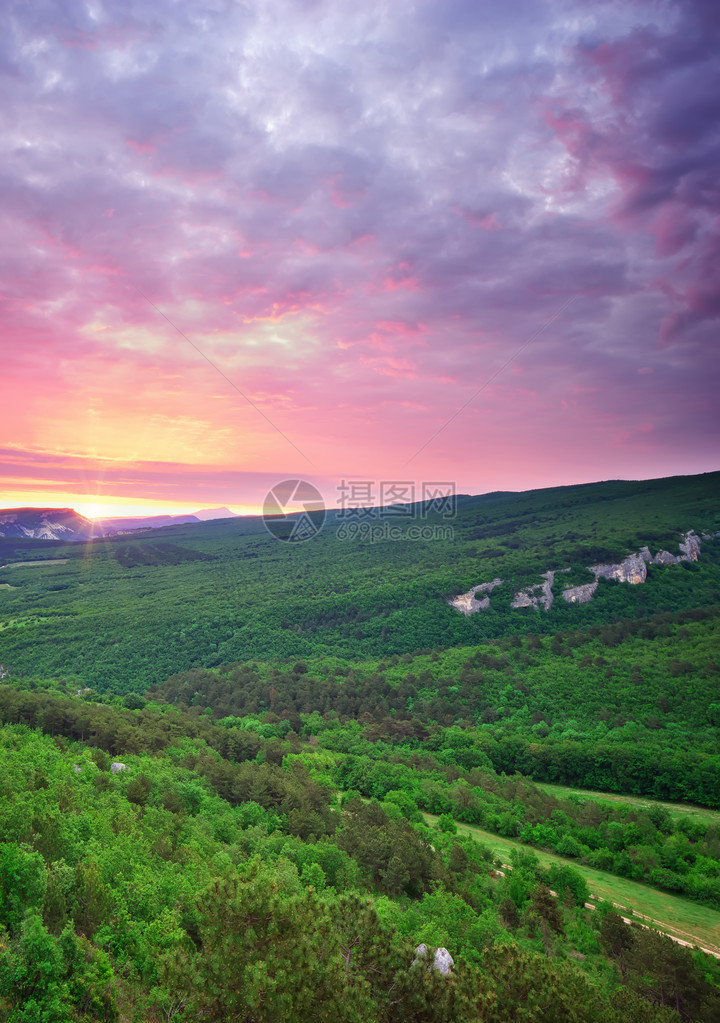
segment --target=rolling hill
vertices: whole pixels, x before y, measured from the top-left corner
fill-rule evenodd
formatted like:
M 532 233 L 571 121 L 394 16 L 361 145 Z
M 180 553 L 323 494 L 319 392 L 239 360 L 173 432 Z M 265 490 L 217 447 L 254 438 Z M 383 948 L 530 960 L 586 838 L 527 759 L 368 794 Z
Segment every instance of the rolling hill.
M 0 537 L 0 828 L 0 1011 L 33 998 L 74 1020 L 99 1019 L 188 1019 L 212 1012 L 229 1019 L 250 987 L 226 983 L 231 964 L 269 962 L 297 998 L 300 944 L 310 942 L 336 1018 L 352 992 L 384 978 L 362 1018 L 391 991 L 417 1020 L 482 1019 L 502 1023 L 537 996 L 568 1020 L 710 1023 L 720 1010 L 718 961 L 677 941 L 716 951 L 720 900 L 720 704 L 720 473 L 634 483 L 622 481 L 458 499 L 456 508 L 365 509 L 350 518 L 332 511 L 318 534 L 302 543 L 280 541 L 253 515 L 77 541 Z M 450 980 L 437 987 L 411 965 L 418 943 L 448 948 L 456 963 Z M 41 946 L 49 969 L 46 991 L 26 964 Z M 344 968 L 350 949 L 361 948 L 367 976 Z M 473 589 L 479 607 L 464 615 L 451 601 Z M 590 602 L 569 600 L 566 592 L 593 586 Z M 676 802 L 711 808 L 700 814 L 674 812 Z M 641 907 L 640 926 L 626 926 L 632 907 Z M 381 1019 L 398 1019 L 394 999 Z
M 541 584 L 544 572 L 555 571 L 557 591 L 591 581 L 588 565 L 619 563 L 641 548 L 675 551 L 688 531 L 713 535 L 720 527 L 720 473 L 635 483 L 615 482 L 462 499 L 451 519 L 441 512 L 412 509 L 405 519 L 387 519 L 381 511 L 359 520 L 329 516 L 322 532 L 304 544 L 278 542 L 254 516 L 172 526 L 145 535 L 104 537 L 81 545 L 0 539 L 0 583 L 13 588 L 0 589 L 0 659 L 18 675 L 72 673 L 98 689 L 121 692 L 154 685 L 177 671 L 257 658 L 274 660 L 321 655 L 357 658 L 411 654 L 417 650 L 473 644 L 518 633 L 554 633 L 720 603 L 718 539 L 703 539 L 699 560 L 670 565 L 652 564 L 641 587 L 601 577 L 590 604 L 555 599 L 550 607 L 512 607 L 518 593 Z M 448 600 L 494 578 L 502 580 L 482 614 L 460 615 Z M 11 567 L 31 559 L 31 567 Z

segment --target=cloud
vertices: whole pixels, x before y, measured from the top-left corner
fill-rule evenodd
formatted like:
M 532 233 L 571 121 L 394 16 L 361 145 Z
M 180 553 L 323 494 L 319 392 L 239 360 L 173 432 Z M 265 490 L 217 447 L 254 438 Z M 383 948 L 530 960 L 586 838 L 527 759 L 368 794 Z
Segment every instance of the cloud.
M 229 467 L 197 468 L 190 475 L 186 463 L 144 462 L 124 463 L 76 456 L 57 452 L 0 448 L 0 481 L 7 492 L 31 492 L 37 488 L 40 497 L 49 488 L 61 492 L 96 498 L 110 505 L 140 500 L 177 506 L 209 501 L 218 507 L 226 503 L 245 507 L 261 507 L 267 492 L 284 478 L 292 476 L 293 472 L 246 472 Z M 310 480 L 333 502 L 337 481 L 333 478 L 307 472 L 303 477 Z
M 577 471 L 562 431 L 571 428 L 576 446 L 605 458 L 603 424 L 647 446 L 651 430 L 671 469 L 704 430 L 715 373 L 710 345 L 718 316 L 718 18 L 712 3 L 600 3 L 594 9 L 570 0 L 482 5 L 466 0 L 355 4 L 326 0 L 249 5 L 216 1 L 131 3 L 118 7 L 37 5 L 5 8 L 0 57 L 4 102 L 0 183 L 0 308 L 3 319 L 5 436 L 23 448 L 43 446 L 51 434 L 63 450 L 151 462 L 225 465 L 235 457 L 247 472 L 297 455 L 212 367 L 213 363 L 325 472 L 398 466 L 571 296 L 576 302 L 423 454 L 428 471 L 451 460 L 460 475 L 478 462 L 473 433 L 492 421 L 504 461 L 526 474 L 527 422 L 546 436 L 558 473 Z M 192 339 L 189 345 L 161 313 Z
M 669 5 L 670 16 L 664 24 L 641 24 L 613 40 L 585 39 L 576 49 L 579 70 L 597 86 L 592 101 L 581 107 L 562 108 L 556 99 L 554 127 L 576 163 L 575 176 L 579 186 L 587 189 L 599 176 L 610 174 L 620 190 L 611 210 L 619 227 L 632 230 L 638 238 L 644 231 L 655 236 L 656 273 L 649 283 L 670 298 L 671 307 L 660 322 L 660 341 L 670 343 L 704 339 L 702 328 L 720 316 L 720 287 L 717 274 L 720 198 L 716 171 L 720 157 L 720 69 L 716 60 L 720 22 L 716 7 L 702 2 Z M 654 265 L 646 256 L 645 266 Z

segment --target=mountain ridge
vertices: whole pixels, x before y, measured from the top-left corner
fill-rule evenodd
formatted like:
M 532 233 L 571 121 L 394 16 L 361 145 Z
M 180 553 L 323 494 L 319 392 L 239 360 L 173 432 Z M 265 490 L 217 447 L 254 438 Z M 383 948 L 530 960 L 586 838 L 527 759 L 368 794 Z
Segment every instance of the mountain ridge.
M 197 512 L 180 515 L 170 515 L 87 518 L 72 508 L 41 507 L 0 508 L 0 538 L 69 541 L 81 541 L 129 532 L 195 523 L 199 524 L 225 518 L 238 517 L 226 507 L 201 509 Z
M 0 509 L 0 537 L 46 540 L 65 540 L 76 541 L 92 539 L 103 534 L 102 527 L 97 525 L 71 508 L 28 508 Z

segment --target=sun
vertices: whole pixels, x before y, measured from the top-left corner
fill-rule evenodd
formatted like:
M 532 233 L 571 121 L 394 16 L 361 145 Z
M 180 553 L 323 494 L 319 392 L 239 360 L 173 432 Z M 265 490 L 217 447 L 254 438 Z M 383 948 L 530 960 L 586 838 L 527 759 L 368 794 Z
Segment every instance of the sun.
M 104 517 L 109 517 L 112 513 L 111 508 L 107 505 L 97 502 L 76 502 L 74 506 L 77 512 L 87 518 L 92 520 Z

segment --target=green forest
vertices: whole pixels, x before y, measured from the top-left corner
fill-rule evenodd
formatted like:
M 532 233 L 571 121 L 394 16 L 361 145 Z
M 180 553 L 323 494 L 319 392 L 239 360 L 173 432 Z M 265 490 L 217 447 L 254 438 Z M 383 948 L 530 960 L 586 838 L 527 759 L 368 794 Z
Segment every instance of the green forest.
M 715 1022 L 720 1014 L 720 539 L 704 538 L 698 561 L 652 566 L 640 586 L 603 580 L 589 605 L 567 604 L 558 590 L 585 581 L 588 565 L 621 559 L 643 547 L 677 553 L 682 535 L 720 530 L 720 474 L 633 483 L 615 482 L 458 500 L 452 539 L 374 542 L 339 538 L 332 514 L 318 538 L 299 545 L 278 542 L 253 518 L 187 525 L 81 543 L 0 539 L 0 1019 L 21 1023 L 80 1021 L 411 1021 Z M 566 567 L 550 610 L 510 607 L 514 592 Z M 447 604 L 450 597 L 498 577 L 488 610 L 464 617 Z M 435 948 L 447 949 L 454 962 L 448 974 L 432 966 Z M 442 514 L 421 509 L 425 522 L 444 521 Z

